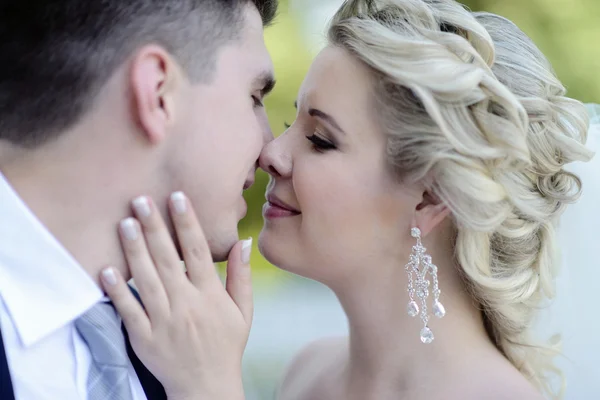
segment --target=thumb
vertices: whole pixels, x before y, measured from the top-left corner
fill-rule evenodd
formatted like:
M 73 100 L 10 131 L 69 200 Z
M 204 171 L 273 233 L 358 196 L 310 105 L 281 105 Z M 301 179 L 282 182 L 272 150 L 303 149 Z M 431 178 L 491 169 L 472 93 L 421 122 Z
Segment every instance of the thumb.
M 227 267 L 226 289 L 229 294 L 239 309 L 247 323 L 249 327 L 252 323 L 253 313 L 253 300 L 250 261 L 250 256 L 252 248 L 252 238 L 238 242 L 232 249 L 229 255 Z

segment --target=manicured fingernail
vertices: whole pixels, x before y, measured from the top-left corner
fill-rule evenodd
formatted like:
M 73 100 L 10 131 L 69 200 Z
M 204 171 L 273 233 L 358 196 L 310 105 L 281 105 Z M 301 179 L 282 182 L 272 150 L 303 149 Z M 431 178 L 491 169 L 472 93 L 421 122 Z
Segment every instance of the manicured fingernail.
M 241 252 L 241 259 L 243 264 L 248 264 L 250 263 L 250 259 L 252 248 L 252 244 L 253 240 L 252 237 L 248 238 L 248 239 L 243 241 Z
M 116 274 L 115 273 L 114 268 L 110 267 L 108 267 L 102 271 L 102 277 L 104 282 L 112 286 L 116 284 L 117 282 Z
M 136 212 L 138 214 L 143 217 L 147 217 L 149 216 L 151 212 L 150 205 L 148 198 L 144 196 L 141 196 L 133 200 L 133 205 Z
M 128 240 L 136 240 L 138 236 L 138 233 L 135 221 L 133 218 L 128 218 L 122 221 L 121 222 L 121 228 L 124 235 Z
M 180 214 L 184 214 L 187 210 L 187 206 L 186 199 L 185 195 L 181 192 L 176 192 L 171 195 L 171 200 L 173 204 L 176 213 Z

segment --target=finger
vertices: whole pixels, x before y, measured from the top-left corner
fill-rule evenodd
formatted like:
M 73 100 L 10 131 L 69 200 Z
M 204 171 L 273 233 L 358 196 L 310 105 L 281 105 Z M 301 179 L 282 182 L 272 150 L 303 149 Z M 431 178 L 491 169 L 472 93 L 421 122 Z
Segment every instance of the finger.
M 199 288 L 204 285 L 209 285 L 221 282 L 220 281 L 213 262 L 211 252 L 203 231 L 199 223 L 194 211 L 185 195 L 181 192 L 172 193 L 170 204 L 170 208 L 173 222 L 183 257 L 186 265 L 188 277 L 192 283 Z
M 253 299 L 252 290 L 251 271 L 249 263 L 252 245 L 252 238 L 237 243 L 232 249 L 229 256 L 227 267 L 226 289 L 232 299 L 238 307 L 249 327 L 252 323 L 253 313 Z
M 135 199 L 132 203 L 137 218 L 141 225 L 147 247 L 152 260 L 165 289 L 167 296 L 171 299 L 181 293 L 182 285 L 188 284 L 182 264 L 179 255 L 173 242 L 173 238 L 168 229 L 160 213 L 151 199 L 145 196 L 142 196 Z
M 168 316 L 170 312 L 170 305 L 166 292 L 149 253 L 138 222 L 135 218 L 127 218 L 120 223 L 120 236 L 123 249 L 130 271 L 143 303 L 151 320 L 154 320 Z
M 148 338 L 151 334 L 151 326 L 148 318 L 140 303 L 131 292 L 130 288 L 116 269 L 112 267 L 108 267 L 101 272 L 101 282 L 107 294 L 110 298 L 117 311 L 120 315 L 127 330 L 130 336 L 136 336 L 139 338 Z

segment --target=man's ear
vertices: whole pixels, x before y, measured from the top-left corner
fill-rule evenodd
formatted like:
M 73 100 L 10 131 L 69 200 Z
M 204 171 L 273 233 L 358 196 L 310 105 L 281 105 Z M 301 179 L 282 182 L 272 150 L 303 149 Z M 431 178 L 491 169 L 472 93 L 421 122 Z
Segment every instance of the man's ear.
M 130 66 L 130 85 L 133 101 L 133 111 L 140 126 L 146 135 L 146 139 L 153 143 L 157 143 L 165 138 L 168 126 L 172 123 L 174 115 L 174 96 L 176 77 L 176 68 L 175 63 L 168 53 L 161 47 L 153 45 L 149 45 L 140 49 L 136 54 Z
M 422 200 L 416 207 L 414 215 L 413 226 L 417 227 L 420 229 L 422 237 L 426 236 L 438 225 L 444 221 L 444 219 L 450 215 L 450 210 L 439 198 L 428 191 L 424 191 L 422 196 Z

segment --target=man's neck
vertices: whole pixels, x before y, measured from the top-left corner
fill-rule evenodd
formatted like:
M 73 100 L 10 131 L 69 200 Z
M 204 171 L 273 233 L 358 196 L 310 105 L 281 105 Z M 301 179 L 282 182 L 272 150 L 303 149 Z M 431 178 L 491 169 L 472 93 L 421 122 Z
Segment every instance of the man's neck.
M 100 271 L 108 265 L 115 266 L 127 280 L 130 276 L 119 242 L 118 225 L 120 220 L 131 215 L 128 201 L 137 194 L 127 187 L 110 164 L 99 160 L 88 160 L 84 163 L 71 157 L 60 159 L 60 152 L 51 151 L 28 154 L 26 160 L 21 159 L 7 163 L 2 161 L 0 169 L 7 180 L 25 204 L 58 241 L 62 244 L 98 284 Z

